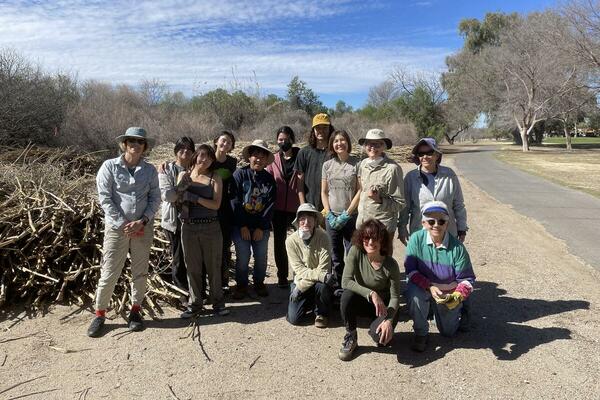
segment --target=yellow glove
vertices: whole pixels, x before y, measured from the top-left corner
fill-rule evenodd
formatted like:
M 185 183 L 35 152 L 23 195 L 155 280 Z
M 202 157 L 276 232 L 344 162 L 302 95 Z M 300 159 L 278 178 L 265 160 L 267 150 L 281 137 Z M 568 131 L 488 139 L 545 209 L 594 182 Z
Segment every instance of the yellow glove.
M 326 218 L 329 213 L 329 210 L 323 209 L 321 212 L 321 214 L 324 215 L 322 216 Z
M 455 291 L 447 296 L 447 300 L 445 303 L 449 310 L 453 310 L 455 308 L 464 300 L 462 295 L 459 292 Z

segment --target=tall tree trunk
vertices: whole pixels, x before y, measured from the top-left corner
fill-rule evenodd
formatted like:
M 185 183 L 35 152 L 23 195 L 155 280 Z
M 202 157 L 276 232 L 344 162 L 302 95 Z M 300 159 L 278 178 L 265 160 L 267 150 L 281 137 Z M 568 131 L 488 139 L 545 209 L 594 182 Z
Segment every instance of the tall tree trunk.
M 444 135 L 449 145 L 453 145 L 454 143 L 454 137 L 450 136 L 451 135 L 446 132 L 445 131 Z
M 566 140 L 566 149 L 567 151 L 571 151 L 572 149 L 572 138 L 570 133 L 568 130 L 566 120 L 564 123 L 564 132 Z
M 528 134 L 528 128 L 524 125 L 519 128 L 519 130 L 522 142 L 522 150 L 523 152 L 527 152 L 529 151 Z

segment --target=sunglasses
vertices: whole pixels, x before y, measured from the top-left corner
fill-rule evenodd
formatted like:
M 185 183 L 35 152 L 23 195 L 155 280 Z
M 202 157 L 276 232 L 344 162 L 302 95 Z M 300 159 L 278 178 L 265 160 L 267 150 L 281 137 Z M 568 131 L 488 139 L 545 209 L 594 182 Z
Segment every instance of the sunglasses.
M 125 140 L 127 141 L 125 142 L 132 143 L 136 143 L 142 145 L 146 143 L 146 141 L 145 139 L 129 138 Z
M 417 154 L 415 154 L 419 157 L 428 156 L 433 156 L 435 152 L 434 150 L 430 150 L 426 152 L 417 152 Z
M 436 221 L 438 226 L 443 226 L 446 224 L 447 220 L 443 219 L 428 218 L 425 220 L 429 225 L 431 227 L 435 226 L 436 223 Z

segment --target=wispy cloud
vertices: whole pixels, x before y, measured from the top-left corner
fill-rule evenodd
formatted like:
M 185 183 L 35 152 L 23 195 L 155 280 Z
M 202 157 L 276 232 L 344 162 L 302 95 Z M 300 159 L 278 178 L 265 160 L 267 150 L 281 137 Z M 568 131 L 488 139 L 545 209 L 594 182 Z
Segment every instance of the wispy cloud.
M 293 75 L 298 75 L 319 93 L 344 93 L 364 91 L 383 80 L 394 64 L 401 63 L 415 68 L 438 69 L 442 67 L 444 58 L 452 50 L 441 47 L 418 48 L 399 42 L 340 31 L 339 35 L 322 36 L 316 28 L 324 21 L 342 17 L 369 7 L 382 7 L 377 3 L 370 4 L 353 0 L 304 1 L 274 0 L 239 1 L 225 0 L 170 0 L 158 2 L 59 0 L 45 2 L 12 0 L 0 3 L 0 47 L 13 47 L 42 64 L 45 68 L 76 72 L 80 78 L 134 84 L 145 78 L 158 78 L 188 93 L 210 90 L 230 80 L 233 67 L 239 79 L 257 79 L 264 91 L 282 91 Z

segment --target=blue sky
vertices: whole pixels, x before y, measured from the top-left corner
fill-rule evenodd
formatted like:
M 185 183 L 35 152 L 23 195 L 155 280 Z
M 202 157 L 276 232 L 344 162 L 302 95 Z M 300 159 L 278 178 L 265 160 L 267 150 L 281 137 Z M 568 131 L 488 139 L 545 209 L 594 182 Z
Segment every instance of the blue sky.
M 0 0 L 0 46 L 13 48 L 50 71 L 62 71 L 76 74 L 80 80 L 93 79 L 115 83 L 137 84 L 143 79 L 158 79 L 167 83 L 172 90 L 180 90 L 188 95 L 201 94 L 218 87 L 242 89 L 284 95 L 287 83 L 297 74 L 331 107 L 339 98 L 356 107 L 364 105 L 369 88 L 383 81 L 396 64 L 418 71 L 439 72 L 443 70 L 445 57 L 461 47 L 462 41 L 456 29 L 462 18 L 482 18 L 488 11 L 517 12 L 524 13 L 553 6 L 556 2 L 543 0 L 432 0 L 372 1 L 338 0 L 315 1 L 263 0 L 246 1 L 218 0 L 109 1 L 87 0 L 26 1 Z

